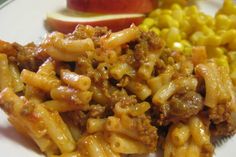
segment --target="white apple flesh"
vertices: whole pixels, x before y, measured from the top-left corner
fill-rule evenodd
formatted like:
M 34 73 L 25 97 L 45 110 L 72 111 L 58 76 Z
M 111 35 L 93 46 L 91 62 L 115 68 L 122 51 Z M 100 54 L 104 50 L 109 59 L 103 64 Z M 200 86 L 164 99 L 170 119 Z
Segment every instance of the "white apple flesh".
M 69 33 L 73 31 L 78 24 L 88 25 L 95 26 L 105 26 L 112 30 L 113 31 L 117 31 L 128 27 L 132 24 L 138 25 L 142 22 L 146 15 L 142 14 L 97 14 L 87 13 L 77 12 L 66 10 L 56 12 L 50 13 L 47 15 L 47 19 L 46 21 L 49 26 L 53 30 L 59 31 L 65 33 Z

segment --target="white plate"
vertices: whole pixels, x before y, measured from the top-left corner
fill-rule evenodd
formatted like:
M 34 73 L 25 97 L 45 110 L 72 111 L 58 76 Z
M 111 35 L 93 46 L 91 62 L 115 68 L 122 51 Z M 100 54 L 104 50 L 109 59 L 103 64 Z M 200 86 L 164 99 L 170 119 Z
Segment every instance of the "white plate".
M 32 41 L 39 42 L 46 32 L 44 25 L 44 21 L 46 13 L 59 8 L 65 6 L 65 0 L 18 0 L 10 3 L 0 10 L 0 39 L 5 40 L 11 42 L 15 41 L 24 44 Z M 0 156 L 15 157 L 38 157 L 42 156 L 37 148 L 31 140 L 27 140 L 16 132 L 13 127 L 7 122 L 6 115 L 0 110 Z M 236 156 L 236 149 L 234 148 L 236 144 L 236 136 L 227 141 L 221 146 L 216 148 L 216 153 L 215 157 L 231 157 Z M 206 12 L 213 16 L 218 7 L 220 7 L 223 0 L 203 0 L 198 2 L 199 6 Z

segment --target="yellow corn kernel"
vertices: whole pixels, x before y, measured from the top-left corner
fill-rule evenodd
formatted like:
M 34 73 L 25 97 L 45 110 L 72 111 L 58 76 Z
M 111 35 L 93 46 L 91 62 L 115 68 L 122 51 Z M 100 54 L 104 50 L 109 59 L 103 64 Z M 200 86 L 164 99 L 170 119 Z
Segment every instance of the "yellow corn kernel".
M 178 4 L 176 3 L 171 6 L 171 10 L 182 10 L 182 7 Z
M 191 25 L 192 28 L 193 26 L 195 30 L 198 31 L 200 30 L 201 32 L 201 26 L 202 28 L 205 24 L 205 21 L 203 20 L 205 20 L 203 16 L 200 16 L 200 14 L 194 14 L 190 16 L 189 21 Z
M 230 75 L 230 76 L 232 80 L 234 85 L 236 85 L 236 70 L 234 71 L 232 71 Z
M 172 14 L 172 10 L 168 9 L 162 9 L 162 15 L 171 15 Z
M 182 10 L 173 10 L 172 13 L 172 17 L 179 22 L 180 22 L 185 18 L 184 11 Z
M 186 47 L 191 47 L 191 43 L 190 45 L 189 41 L 185 40 L 181 40 L 180 43 L 182 44 Z
M 142 25 L 139 25 L 139 28 L 144 31 L 146 32 L 150 29 L 149 28 L 147 25 L 143 24 L 140 24 Z
M 170 15 L 163 15 L 159 17 L 159 21 L 158 25 L 160 28 L 164 28 L 177 27 L 178 29 L 179 25 L 179 22 L 171 17 Z
M 230 68 L 229 69 L 229 65 L 228 61 L 227 56 L 223 55 L 225 56 L 223 56 L 219 58 L 215 58 L 216 64 L 219 66 L 224 66 L 227 70 L 228 72 Z
M 210 35 L 205 38 L 205 43 L 204 41 L 205 45 L 210 46 L 219 46 L 221 43 L 221 37 L 217 35 Z
M 214 28 L 215 24 L 215 20 L 212 16 L 208 15 L 205 15 L 205 21 L 207 26 L 211 28 Z
M 230 71 L 231 73 L 235 73 L 236 75 L 236 62 L 231 62 L 230 65 Z
M 184 47 L 182 43 L 180 42 L 174 42 L 171 48 L 176 51 L 180 52 L 184 51 Z
M 180 34 L 182 39 L 186 39 L 188 36 L 185 32 L 181 31 Z
M 157 27 L 153 27 L 149 30 L 152 31 L 159 36 L 161 33 L 160 29 L 157 28 Z
M 202 32 L 206 35 L 214 35 L 215 34 L 213 30 L 207 26 L 205 25 L 203 25 L 201 29 Z
M 230 62 L 230 71 L 233 72 L 231 73 L 236 72 L 236 61 L 232 61 L 234 62 Z
M 226 33 L 221 34 L 222 41 L 221 44 L 224 45 L 230 43 L 233 39 L 234 41 L 234 39 L 236 35 L 236 29 L 231 29 L 225 32 Z
M 215 32 L 216 34 L 221 36 L 228 31 L 226 30 L 215 30 Z
M 229 44 L 228 46 L 230 50 L 236 50 L 236 38 L 234 38 Z
M 159 17 L 160 16 L 162 12 L 161 9 L 156 9 L 150 13 L 149 16 L 149 17 L 153 18 L 151 17 Z
M 206 37 L 203 33 L 203 32 L 198 31 L 196 32 L 190 37 L 190 41 L 195 45 L 204 45 L 205 39 Z
M 192 51 L 192 45 L 186 40 L 181 40 L 180 44 L 181 43 L 183 45 L 184 49 L 182 52 L 183 54 L 187 56 L 191 55 Z
M 236 6 L 233 0 L 225 0 L 223 6 L 218 12 L 218 14 L 221 14 L 219 13 L 228 15 L 232 14 L 236 14 Z
M 229 28 L 236 28 L 236 15 L 230 15 L 229 17 L 231 21 L 231 27 Z
M 236 62 L 236 51 L 231 51 L 227 53 L 228 57 L 230 62 Z M 236 68 L 236 67 L 235 66 L 235 68 Z
M 184 47 L 184 51 L 182 53 L 186 56 L 191 56 L 192 52 L 192 47 Z
M 169 29 L 165 28 L 166 29 L 162 29 L 160 35 L 162 39 L 166 40 L 167 39 L 167 35 L 169 31 Z
M 146 18 L 143 22 L 143 24 L 147 26 L 149 28 L 151 28 L 154 24 L 155 26 L 155 22 L 156 23 L 154 19 L 150 18 Z
M 226 30 L 230 28 L 232 22 L 230 18 L 228 16 L 224 15 L 220 15 L 222 14 L 218 15 L 217 15 L 215 19 L 215 26 L 217 30 Z
M 166 43 L 167 41 L 167 46 L 172 47 L 172 46 L 174 42 L 180 42 L 181 41 L 181 37 L 180 32 L 178 28 L 173 27 L 171 28 L 170 29 L 168 33 L 167 32 L 167 36 Z
M 183 19 L 180 23 L 180 28 L 181 32 L 185 32 L 186 36 L 187 35 L 191 34 L 193 30 L 193 26 L 192 25 L 189 21 L 188 19 Z
M 225 53 L 225 49 L 221 47 L 207 46 L 206 48 L 208 57 L 211 58 L 218 58 L 222 57 Z
M 198 14 L 199 12 L 198 8 L 195 6 L 192 6 L 184 8 L 185 14 L 188 15 Z

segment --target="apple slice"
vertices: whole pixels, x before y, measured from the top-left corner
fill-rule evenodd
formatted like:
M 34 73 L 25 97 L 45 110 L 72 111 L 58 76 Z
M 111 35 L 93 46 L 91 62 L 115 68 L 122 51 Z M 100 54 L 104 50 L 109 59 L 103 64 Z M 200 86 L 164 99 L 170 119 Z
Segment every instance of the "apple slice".
M 140 24 L 143 20 L 145 16 L 144 14 L 96 14 L 90 13 L 76 12 L 68 10 L 61 10 L 61 11 L 50 13 L 47 15 L 47 19 L 46 21 L 49 26 L 54 30 L 59 31 L 65 33 L 69 33 L 73 31 L 78 24 L 88 25 L 95 26 L 106 26 L 110 29 L 114 31 L 116 31 L 129 27 L 132 23 L 136 25 Z
M 109 14 L 116 13 L 147 13 L 155 9 L 156 5 L 156 0 L 67 0 L 67 6 L 69 9 L 73 9 L 73 10 L 86 12 L 103 13 L 111 13 Z

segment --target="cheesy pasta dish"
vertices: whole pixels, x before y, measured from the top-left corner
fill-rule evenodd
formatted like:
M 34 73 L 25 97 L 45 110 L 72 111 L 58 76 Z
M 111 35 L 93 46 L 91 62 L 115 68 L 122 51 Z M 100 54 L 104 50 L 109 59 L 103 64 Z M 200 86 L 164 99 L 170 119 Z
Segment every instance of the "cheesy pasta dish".
M 236 129 L 236 105 L 235 88 L 230 75 L 230 69 L 219 63 L 217 58 L 209 56 L 208 49 L 202 45 L 193 45 L 191 53 L 187 55 L 180 49 L 175 49 L 153 31 L 144 30 L 134 25 L 118 32 L 112 32 L 104 27 L 95 27 L 78 25 L 74 32 L 69 34 L 63 34 L 59 32 L 54 32 L 47 35 L 39 45 L 32 43 L 23 46 L 16 43 L 0 42 L 0 107 L 7 113 L 9 122 L 20 132 L 31 138 L 48 157 L 118 157 L 135 154 L 146 154 L 155 152 L 159 149 L 164 149 L 164 157 L 213 157 L 214 147 L 211 141 L 212 137 L 220 137 L 234 134 Z

